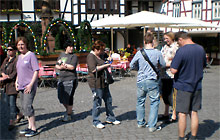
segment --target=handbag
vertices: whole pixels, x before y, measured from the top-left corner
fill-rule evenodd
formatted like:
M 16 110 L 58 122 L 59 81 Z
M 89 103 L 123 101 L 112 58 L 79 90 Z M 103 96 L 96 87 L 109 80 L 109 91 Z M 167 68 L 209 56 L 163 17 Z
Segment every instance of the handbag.
M 105 83 L 108 84 L 113 84 L 114 82 L 114 80 L 112 74 L 111 75 L 106 67 L 104 70 Z
M 144 50 L 145 49 L 141 49 L 141 52 L 144 58 L 149 64 L 152 68 L 156 74 L 157 75 L 157 79 L 159 79 L 159 73 L 156 69 L 155 67 L 149 59 L 149 58 Z

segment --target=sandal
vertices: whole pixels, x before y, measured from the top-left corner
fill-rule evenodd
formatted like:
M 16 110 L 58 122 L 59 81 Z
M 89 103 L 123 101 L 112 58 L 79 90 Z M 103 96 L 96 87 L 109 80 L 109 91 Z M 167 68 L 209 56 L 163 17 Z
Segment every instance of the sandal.
M 24 115 L 23 115 L 14 121 L 16 122 L 14 123 L 18 123 L 22 120 L 20 119 L 24 119 Z

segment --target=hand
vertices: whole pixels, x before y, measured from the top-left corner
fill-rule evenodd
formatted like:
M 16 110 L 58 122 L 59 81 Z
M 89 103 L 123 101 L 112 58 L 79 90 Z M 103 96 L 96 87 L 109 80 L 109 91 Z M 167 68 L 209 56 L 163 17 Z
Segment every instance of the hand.
M 18 90 L 18 86 L 19 86 L 17 82 L 15 82 L 15 87 L 17 92 Z
M 67 65 L 66 67 L 66 64 L 62 63 L 60 66 L 61 71 L 62 69 L 66 69 Z
M 3 77 L 0 77 L 0 81 L 3 81 Z
M 32 88 L 32 84 L 31 86 L 30 84 L 26 86 L 24 92 L 26 94 L 30 94 Z
M 63 61 L 59 60 L 57 61 L 60 66 L 62 63 L 62 62 Z

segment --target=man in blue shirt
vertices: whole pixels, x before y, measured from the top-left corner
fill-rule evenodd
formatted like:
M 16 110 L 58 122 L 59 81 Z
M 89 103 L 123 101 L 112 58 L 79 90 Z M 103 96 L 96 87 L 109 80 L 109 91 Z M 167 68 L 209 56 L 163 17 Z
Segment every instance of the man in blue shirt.
M 201 95 L 202 85 L 203 73 L 203 69 L 206 65 L 206 59 L 205 52 L 202 46 L 196 44 L 192 41 L 190 36 L 185 32 L 179 32 L 175 34 L 175 38 L 178 43 L 180 47 L 177 51 L 175 56 L 171 64 L 171 71 L 174 75 L 175 73 L 174 80 L 174 88 L 177 89 L 176 106 L 176 111 L 179 112 L 179 140 L 185 139 L 184 138 L 185 134 L 187 114 L 191 115 L 191 139 L 196 139 L 196 135 L 198 130 L 198 115 L 197 111 L 201 109 L 201 101 L 202 97 Z
M 139 128 L 148 126 L 150 132 L 161 130 L 161 127 L 156 127 L 157 120 L 158 116 L 158 110 L 160 101 L 159 90 L 159 79 L 157 79 L 157 74 L 143 56 L 140 50 L 135 54 L 135 55 L 130 64 L 131 69 L 138 69 L 137 84 L 137 102 L 136 106 L 137 122 Z M 154 49 L 153 44 L 152 46 L 154 37 L 152 33 L 148 33 L 145 35 L 144 42 L 144 50 L 147 55 L 152 63 L 158 71 L 158 66 L 165 67 L 165 62 L 161 53 L 159 50 Z M 148 119 L 148 124 L 146 124 L 145 117 L 145 105 L 146 95 L 148 95 L 150 99 L 151 104 L 150 105 L 150 111 Z

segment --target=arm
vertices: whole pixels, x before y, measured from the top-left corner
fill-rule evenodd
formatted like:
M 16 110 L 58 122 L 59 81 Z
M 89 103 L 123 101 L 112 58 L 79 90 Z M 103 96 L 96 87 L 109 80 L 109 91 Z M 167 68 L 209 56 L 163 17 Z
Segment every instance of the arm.
M 17 72 L 16 66 L 17 60 L 15 59 L 13 63 L 13 72 L 12 73 L 8 75 L 8 79 L 12 79 L 16 78 Z
M 15 86 L 16 90 L 17 92 L 18 90 L 18 76 L 16 76 Z
M 102 71 L 101 70 L 110 66 L 110 64 L 103 64 L 105 65 L 97 66 L 96 65 L 96 69 L 95 69 L 91 72 L 95 73 L 97 68 L 97 72 L 98 71 Z
M 176 69 L 172 68 L 170 69 L 172 74 L 175 74 L 179 71 Z
M 139 55 L 141 54 L 140 51 L 138 51 L 133 58 L 130 63 L 130 66 L 131 70 L 138 70 L 138 63 Z

